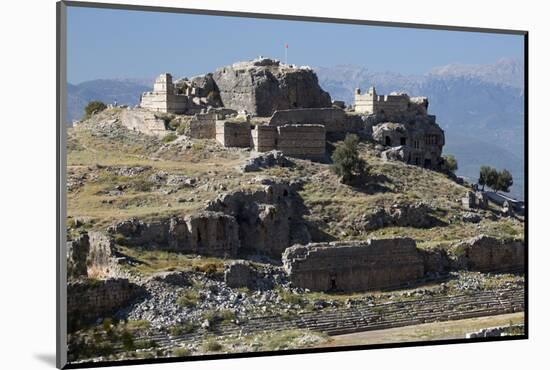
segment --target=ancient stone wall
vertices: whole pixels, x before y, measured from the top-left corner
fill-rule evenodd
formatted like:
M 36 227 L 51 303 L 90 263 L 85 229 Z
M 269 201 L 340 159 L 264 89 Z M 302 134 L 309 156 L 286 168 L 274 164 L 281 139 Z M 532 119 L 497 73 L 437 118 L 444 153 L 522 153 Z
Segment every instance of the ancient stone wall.
M 277 127 L 273 126 L 263 125 L 257 125 L 253 127 L 251 133 L 252 137 L 252 141 L 254 149 L 259 152 L 265 152 L 275 150 L 277 145 L 278 136 L 278 132 Z
M 250 123 L 245 121 L 244 122 L 234 121 L 229 121 L 224 120 L 216 122 L 216 140 L 221 144 L 226 147 L 250 147 L 252 143 L 251 130 Z
M 234 217 L 218 212 L 202 212 L 185 217 L 175 217 L 165 220 L 147 223 L 136 219 L 126 220 L 113 225 L 109 228 L 109 232 L 124 238 L 123 243 L 130 245 L 153 249 L 165 250 L 183 253 L 192 253 L 224 257 L 229 256 L 234 256 L 237 252 L 240 245 L 238 230 L 238 226 Z
M 121 119 L 121 124 L 130 130 L 139 132 L 148 135 L 155 136 L 161 138 L 168 134 L 170 131 L 166 129 L 166 126 L 164 121 L 153 113 L 143 109 L 132 109 L 130 110 L 123 110 L 120 115 Z
M 144 92 L 141 97 L 140 106 L 145 109 L 156 112 L 169 113 L 184 113 L 190 104 L 188 97 L 184 95 L 176 94 L 171 76 L 169 73 L 165 73 L 156 78 L 152 92 Z
M 286 249 L 283 255 L 283 263 L 291 281 L 294 286 L 320 291 L 338 290 L 347 291 L 359 291 L 394 287 L 406 283 L 412 282 L 424 276 L 424 263 L 414 240 L 407 238 L 371 240 L 364 242 L 350 242 L 312 243 L 305 246 L 294 246 Z
M 455 259 L 454 264 L 457 269 L 459 268 L 484 272 L 502 272 L 522 270 L 524 268 L 525 252 L 524 242 L 520 240 L 504 239 L 498 239 L 482 235 L 457 244 L 450 249 Z
M 200 113 L 193 116 L 189 123 L 189 127 L 188 134 L 191 138 L 204 139 L 212 139 L 216 138 L 216 124 L 217 114 L 214 112 L 209 112 L 207 113 Z
M 269 123 L 270 126 L 279 126 L 291 124 L 311 124 L 324 125 L 327 132 L 343 132 L 348 131 L 349 127 L 346 127 L 346 115 L 344 110 L 337 108 L 303 108 L 301 109 L 278 110 L 273 113 Z
M 355 95 L 355 112 L 367 114 L 375 114 L 384 115 L 389 121 L 398 116 L 406 115 L 412 117 L 419 115 L 423 116 L 427 115 L 428 101 L 427 97 L 410 97 L 406 94 L 394 93 L 387 95 L 378 95 L 374 87 L 372 87 L 363 95 L 361 95 L 361 90 L 356 88 Z
M 141 293 L 141 288 L 125 279 L 112 278 L 104 280 L 84 280 L 73 282 L 69 282 L 67 286 L 67 314 L 69 323 L 69 327 L 74 326 L 95 320 L 101 317 L 107 317 L 115 313 L 118 309 L 122 308 Z
M 111 237 L 101 232 L 93 231 L 81 233 L 71 241 L 67 243 L 68 277 L 73 278 L 102 275 L 100 276 L 107 276 L 117 271 L 117 265 L 113 258 L 115 250 L 114 242 Z
M 319 160 L 323 159 L 325 155 L 326 140 L 325 127 L 322 125 L 286 125 L 278 127 L 278 139 L 276 149 L 280 151 L 285 155 L 299 158 L 303 158 Z

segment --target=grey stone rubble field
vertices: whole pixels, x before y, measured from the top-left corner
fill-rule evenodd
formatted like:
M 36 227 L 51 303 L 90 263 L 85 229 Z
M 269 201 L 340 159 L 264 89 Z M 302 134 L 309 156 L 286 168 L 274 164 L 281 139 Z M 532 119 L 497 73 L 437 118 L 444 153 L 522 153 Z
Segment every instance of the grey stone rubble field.
M 286 291 L 291 294 L 302 294 L 308 292 L 308 289 L 293 288 L 289 283 L 282 269 L 272 267 L 261 271 L 262 278 L 256 281 L 256 290 L 244 291 L 228 287 L 224 281 L 207 277 L 199 273 L 185 273 L 175 272 L 161 274 L 148 280 L 139 285 L 147 292 L 134 302 L 116 313 L 116 317 L 123 319 L 151 321 L 153 327 L 160 329 L 187 322 L 192 322 L 199 326 L 204 323 L 204 315 L 210 311 L 229 310 L 234 313 L 238 322 L 254 316 L 279 315 L 291 311 L 295 312 L 304 310 L 300 305 L 287 303 L 281 298 L 280 291 Z M 327 299 L 317 299 L 311 302 L 315 311 L 330 308 L 342 308 L 377 303 L 383 301 L 389 302 L 405 298 L 428 299 L 432 297 L 443 296 L 451 289 L 456 292 L 483 292 L 485 283 L 491 275 L 476 273 L 452 273 L 448 281 L 425 288 L 410 289 L 406 291 L 376 295 L 369 293 L 343 302 Z M 191 287 L 199 293 L 196 306 L 187 308 L 177 304 L 178 297 Z M 501 289 L 522 289 L 524 284 L 520 276 L 513 281 L 502 285 Z M 274 290 L 275 283 L 279 287 Z

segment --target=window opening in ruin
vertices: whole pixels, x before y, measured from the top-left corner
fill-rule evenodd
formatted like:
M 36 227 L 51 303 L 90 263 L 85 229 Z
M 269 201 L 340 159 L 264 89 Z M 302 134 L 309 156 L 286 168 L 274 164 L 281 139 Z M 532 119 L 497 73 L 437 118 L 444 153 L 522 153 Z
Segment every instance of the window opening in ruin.
M 197 229 L 197 243 L 200 243 L 201 241 L 201 235 L 200 230 Z
M 283 192 L 283 196 L 286 196 L 284 197 L 288 196 L 288 191 L 285 189 Z
M 388 136 L 386 136 L 385 139 L 385 145 L 387 146 L 391 146 L 391 138 Z
M 406 145 L 406 138 L 402 138 L 404 137 L 400 138 L 400 144 L 402 145 Z
M 424 163 L 424 167 L 427 168 L 431 168 L 431 160 L 429 159 L 425 159 Z

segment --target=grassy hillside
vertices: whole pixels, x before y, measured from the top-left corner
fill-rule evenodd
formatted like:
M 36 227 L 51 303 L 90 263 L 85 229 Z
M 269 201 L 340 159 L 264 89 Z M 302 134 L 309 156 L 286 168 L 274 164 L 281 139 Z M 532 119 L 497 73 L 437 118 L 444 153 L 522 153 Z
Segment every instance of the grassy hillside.
M 381 161 L 367 143 L 361 143 L 361 154 L 369 164 L 369 178 L 357 188 L 343 185 L 330 169 L 330 164 L 295 159 L 296 166 L 289 168 L 273 168 L 260 172 L 243 174 L 236 167 L 252 154 L 249 149 L 223 148 L 213 140 L 191 140 L 181 135 L 170 143 L 128 130 L 115 122 L 120 110 L 109 109 L 68 130 L 68 215 L 70 223 L 79 220 L 94 228 L 104 228 L 115 221 L 136 217 L 147 220 L 159 219 L 172 215 L 185 215 L 203 208 L 205 203 L 221 193 L 253 187 L 253 177 L 262 176 L 303 181 L 303 189 L 299 192 L 305 208 L 305 218 L 318 232 L 316 239 L 362 239 L 374 236 L 411 236 L 423 244 L 446 243 L 483 233 L 496 236 L 523 237 L 523 224 L 516 220 L 497 218 L 489 211 L 482 214 L 483 220 L 478 224 L 462 222 L 461 216 L 464 212 L 460 206 L 460 199 L 467 191 L 466 187 L 457 184 L 442 174 L 397 162 Z M 357 226 L 360 219 L 378 207 L 388 208 L 395 204 L 410 204 L 421 201 L 428 205 L 442 226 L 425 229 L 406 227 L 388 227 L 370 232 L 359 231 Z

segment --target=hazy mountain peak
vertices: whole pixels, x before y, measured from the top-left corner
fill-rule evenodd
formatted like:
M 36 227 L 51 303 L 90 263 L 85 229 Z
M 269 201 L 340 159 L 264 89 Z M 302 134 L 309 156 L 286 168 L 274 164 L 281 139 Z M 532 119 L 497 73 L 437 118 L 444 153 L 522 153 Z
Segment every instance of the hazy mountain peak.
M 524 65 L 523 61 L 511 58 L 502 58 L 493 63 L 487 64 L 470 64 L 454 63 L 434 68 L 426 75 L 431 77 L 454 78 L 475 78 L 483 81 L 501 85 L 505 85 L 523 89 L 524 83 Z

